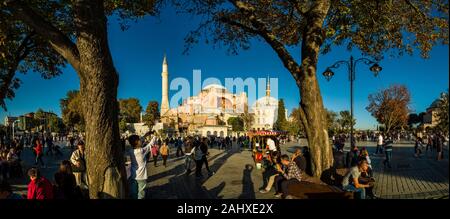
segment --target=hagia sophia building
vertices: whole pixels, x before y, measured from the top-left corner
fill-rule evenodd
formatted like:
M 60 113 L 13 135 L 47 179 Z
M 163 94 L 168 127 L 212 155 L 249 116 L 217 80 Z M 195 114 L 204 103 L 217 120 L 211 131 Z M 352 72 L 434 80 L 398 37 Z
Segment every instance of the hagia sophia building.
M 248 113 L 255 118 L 252 125 L 252 130 L 272 130 L 277 117 L 278 109 L 278 100 L 270 95 L 270 81 L 268 80 L 266 84 L 266 95 L 255 101 L 249 109 L 248 100 L 246 92 L 236 93 L 229 92 L 224 86 L 217 84 L 211 84 L 204 86 L 198 94 L 183 100 L 181 105 L 169 107 L 169 74 L 167 57 L 163 56 L 162 71 L 161 75 L 162 81 L 162 93 L 160 105 L 160 122 L 153 127 L 153 130 L 162 130 L 170 135 L 181 136 L 185 135 L 218 136 L 224 137 L 238 134 L 232 132 L 231 127 L 227 122 L 230 117 L 239 117 L 244 112 Z M 287 116 L 287 110 L 284 115 Z

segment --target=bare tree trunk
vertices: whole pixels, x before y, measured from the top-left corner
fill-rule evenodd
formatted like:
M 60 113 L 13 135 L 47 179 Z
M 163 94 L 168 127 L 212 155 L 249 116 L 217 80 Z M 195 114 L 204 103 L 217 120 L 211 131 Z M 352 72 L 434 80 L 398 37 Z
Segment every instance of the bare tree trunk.
M 322 172 L 332 167 L 333 161 L 333 156 L 329 141 L 327 129 L 327 118 L 322 99 L 316 75 L 319 51 L 324 39 L 322 28 L 323 23 L 329 7 L 328 1 L 324 1 L 327 3 L 320 3 L 307 14 L 307 26 L 303 32 L 303 36 L 301 52 L 301 70 L 299 77 L 295 77 L 300 90 L 300 94 L 301 100 L 299 108 L 302 122 L 305 128 L 311 155 L 312 173 L 315 176 L 321 176 Z
M 84 22 L 77 23 L 79 32 L 77 45 L 80 55 L 80 67 L 79 71 L 80 79 L 80 91 L 83 101 L 83 110 L 86 127 L 86 152 L 87 172 L 89 180 L 89 192 L 91 198 L 126 198 L 126 176 L 123 157 L 123 151 L 120 142 L 120 138 L 118 124 L 118 108 L 117 97 L 118 75 L 114 67 L 108 45 L 106 26 L 106 17 L 104 13 L 102 1 L 80 1 L 77 6 L 76 17 Z

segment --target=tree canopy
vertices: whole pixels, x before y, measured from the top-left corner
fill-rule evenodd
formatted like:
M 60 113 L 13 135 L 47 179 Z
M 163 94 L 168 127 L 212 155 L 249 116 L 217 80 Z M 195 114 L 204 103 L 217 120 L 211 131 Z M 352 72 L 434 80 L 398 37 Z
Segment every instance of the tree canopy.
M 441 131 L 446 134 L 448 134 L 449 130 L 449 93 L 447 89 L 447 92 L 443 92 L 440 97 L 438 107 L 438 122 L 437 129 Z
M 84 120 L 83 111 L 82 109 L 83 105 L 81 100 L 81 96 L 78 90 L 71 90 L 67 92 L 66 97 L 61 99 L 60 102 L 60 106 L 62 114 L 62 118 L 65 125 L 72 130 L 75 129 L 79 131 L 84 131 L 85 122 Z
M 283 98 L 278 101 L 278 104 L 277 115 L 275 124 L 273 125 L 275 130 L 284 130 L 284 131 L 288 129 L 288 124 L 286 120 L 286 111 Z
M 383 124 L 386 129 L 386 132 L 390 132 L 392 129 L 397 129 L 402 128 L 406 126 L 408 121 L 408 116 L 411 110 L 409 106 L 410 102 L 410 93 L 406 86 L 400 85 L 391 85 L 391 86 L 376 93 L 369 95 L 369 104 L 366 108 L 379 123 Z
M 229 119 L 228 117 L 227 124 L 232 126 L 232 131 L 244 131 L 244 122 L 242 118 L 238 117 L 230 117 Z
M 75 70 L 79 70 L 79 52 L 76 46 L 76 41 L 80 31 L 74 16 L 75 12 L 83 1 L 76 2 L 67 0 L 59 1 L 35 0 L 31 1 L 27 0 L 2 0 L 0 3 L 0 107 L 6 110 L 5 99 L 13 99 L 15 96 L 15 90 L 20 87 L 21 82 L 16 73 L 19 72 L 24 74 L 31 71 L 40 74 L 43 78 L 48 79 L 60 75 L 68 62 L 70 63 Z M 103 0 L 103 4 L 106 16 L 116 16 L 123 31 L 129 27 L 130 22 L 147 15 L 156 15 L 162 3 L 162 0 L 139 0 L 131 1 Z
M 139 99 L 135 98 L 130 98 L 126 99 L 119 99 L 120 117 L 122 118 L 128 123 L 136 123 L 140 121 L 140 116 L 142 109 Z
M 145 123 L 150 129 L 154 126 L 156 121 L 160 118 L 160 114 L 158 106 L 160 106 L 159 105 L 157 101 L 149 101 L 146 108 L 145 114 L 143 118 L 143 119 Z

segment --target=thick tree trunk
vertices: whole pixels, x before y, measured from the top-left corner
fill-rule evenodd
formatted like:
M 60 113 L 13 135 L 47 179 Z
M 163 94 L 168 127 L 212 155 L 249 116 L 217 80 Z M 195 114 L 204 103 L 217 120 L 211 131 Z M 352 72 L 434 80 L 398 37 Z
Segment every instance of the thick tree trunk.
M 327 119 L 316 75 L 319 51 L 324 38 L 322 28 L 323 23 L 329 7 L 328 1 L 323 1 L 326 3 L 320 3 L 307 14 L 307 26 L 303 32 L 303 36 L 301 52 L 301 69 L 299 73 L 299 77 L 295 77 L 300 90 L 300 98 L 301 96 L 300 109 L 301 119 L 305 129 L 311 154 L 312 174 L 315 176 L 321 176 L 322 172 L 333 166 L 333 156 L 329 141 L 327 129 Z
M 80 78 L 80 91 L 83 101 L 83 110 L 86 127 L 86 154 L 87 170 L 89 185 L 89 193 L 91 198 L 126 198 L 126 176 L 123 157 L 123 152 L 120 141 L 118 122 L 118 108 L 117 97 L 118 75 L 114 67 L 108 45 L 106 26 L 106 17 L 103 11 L 103 5 L 102 1 L 80 1 L 77 6 L 76 17 L 84 22 L 77 23 L 79 32 L 77 45 L 80 55 L 80 67 L 78 71 Z

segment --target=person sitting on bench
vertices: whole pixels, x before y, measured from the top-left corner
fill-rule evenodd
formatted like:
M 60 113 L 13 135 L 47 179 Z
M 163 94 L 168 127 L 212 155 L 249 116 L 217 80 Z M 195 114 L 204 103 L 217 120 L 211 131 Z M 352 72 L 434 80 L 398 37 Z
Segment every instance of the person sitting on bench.
M 284 179 L 285 180 L 281 180 L 281 197 L 285 199 L 288 194 L 289 196 L 288 189 L 290 185 L 299 183 L 302 179 L 302 173 L 295 162 L 293 162 L 290 160 L 288 155 L 282 155 L 281 158 L 281 163 L 285 166 L 287 167 L 287 172 L 282 170 L 279 172 L 283 175 Z
M 369 188 L 371 186 L 368 184 L 362 184 L 358 181 L 360 177 L 362 172 L 367 172 L 368 168 L 368 162 L 365 160 L 361 160 L 357 165 L 349 169 L 349 170 L 343 179 L 342 184 L 343 189 L 347 191 L 355 192 L 359 193 L 359 198 L 361 199 L 365 199 L 366 197 L 366 192 L 365 188 Z

